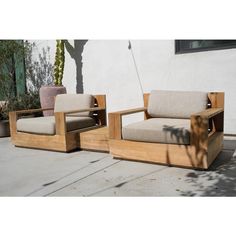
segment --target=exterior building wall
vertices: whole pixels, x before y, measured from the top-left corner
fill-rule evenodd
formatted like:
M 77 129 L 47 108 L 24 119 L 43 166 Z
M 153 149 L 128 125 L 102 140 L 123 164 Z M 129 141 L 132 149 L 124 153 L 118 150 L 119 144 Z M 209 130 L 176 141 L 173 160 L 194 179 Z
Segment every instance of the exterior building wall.
M 132 40 L 132 49 L 142 86 L 144 92 L 149 92 L 153 89 L 178 90 L 215 91 L 225 91 L 225 133 L 236 134 L 236 106 L 234 102 L 236 98 L 236 49 L 219 50 L 175 55 L 174 40 Z M 128 48 L 128 40 L 89 40 L 84 46 L 82 57 L 82 73 L 85 93 L 100 94 L 107 94 L 107 100 L 108 112 L 135 107 L 143 106 L 142 93 L 138 80 L 137 73 L 131 52 Z M 76 71 L 75 64 L 68 53 L 66 53 L 64 83 L 69 93 L 75 93 L 76 84 L 75 75 Z M 142 119 L 142 114 L 136 114 L 124 119 L 124 124 Z M 48 44 L 55 48 L 55 41 L 46 41 L 43 43 Z

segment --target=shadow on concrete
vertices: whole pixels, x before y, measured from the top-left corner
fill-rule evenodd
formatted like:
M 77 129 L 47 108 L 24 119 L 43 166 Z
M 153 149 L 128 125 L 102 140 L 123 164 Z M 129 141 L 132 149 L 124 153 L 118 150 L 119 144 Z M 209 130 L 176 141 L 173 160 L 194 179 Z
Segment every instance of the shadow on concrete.
M 197 196 L 195 195 L 202 196 L 236 196 L 236 155 L 235 151 L 236 145 L 236 141 L 229 140 L 224 142 L 224 148 L 223 150 L 216 159 L 211 166 L 208 171 L 191 171 L 186 174 L 186 182 L 190 184 L 190 186 L 194 187 L 195 191 L 185 191 L 181 192 L 181 196 Z M 206 186 L 205 182 L 212 183 L 211 185 Z
M 83 66 L 82 59 L 82 55 L 84 47 L 88 40 L 74 40 L 74 47 L 66 40 L 65 39 L 65 44 L 66 50 L 67 50 L 71 57 L 71 58 L 75 60 L 76 68 L 76 93 L 84 93 L 83 79 L 82 70 L 82 64 Z

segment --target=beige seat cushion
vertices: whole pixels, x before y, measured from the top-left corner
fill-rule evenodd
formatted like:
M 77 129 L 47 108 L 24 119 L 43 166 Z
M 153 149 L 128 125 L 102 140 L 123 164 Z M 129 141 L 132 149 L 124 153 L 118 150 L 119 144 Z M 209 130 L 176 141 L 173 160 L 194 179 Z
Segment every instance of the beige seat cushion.
M 75 110 L 91 108 L 94 107 L 94 98 L 92 95 L 88 94 L 59 94 L 61 95 L 57 95 L 55 101 L 55 105 L 54 112 L 63 112 Z M 74 114 L 69 115 L 71 116 L 90 116 L 93 114 L 90 112 L 83 112 L 82 113 Z
M 194 91 L 192 92 L 186 91 L 188 92 L 182 91 L 169 91 L 153 90 L 150 94 L 148 105 L 148 112 L 151 117 L 175 118 L 184 118 L 189 119 L 192 114 L 200 112 L 207 108 L 208 96 L 207 92 L 198 92 Z
M 17 120 L 17 131 L 25 132 L 29 133 L 42 134 L 53 135 L 56 133 L 55 128 L 55 117 L 53 116 L 49 116 L 45 117 L 27 118 Z M 93 126 L 97 123 L 95 121 L 93 118 L 89 117 L 66 117 L 67 132 L 68 131 L 70 131 L 88 127 Z
M 181 119 L 159 118 L 152 118 L 150 119 L 128 125 L 122 128 L 122 133 L 123 139 L 136 141 L 151 142 L 159 143 L 180 144 L 190 144 L 190 119 Z

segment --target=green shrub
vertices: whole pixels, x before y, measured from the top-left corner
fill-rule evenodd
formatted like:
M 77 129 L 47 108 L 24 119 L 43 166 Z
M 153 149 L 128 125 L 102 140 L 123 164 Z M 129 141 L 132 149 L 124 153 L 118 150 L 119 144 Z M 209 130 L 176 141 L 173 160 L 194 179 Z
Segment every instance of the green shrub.
M 9 117 L 9 115 L 8 115 L 10 111 L 22 110 L 35 109 L 40 108 L 40 101 L 38 93 L 35 93 L 31 92 L 31 93 L 20 95 L 16 97 L 11 97 L 1 106 L 0 107 L 0 120 L 7 120 Z M 41 115 L 41 113 L 37 113 L 36 115 Z

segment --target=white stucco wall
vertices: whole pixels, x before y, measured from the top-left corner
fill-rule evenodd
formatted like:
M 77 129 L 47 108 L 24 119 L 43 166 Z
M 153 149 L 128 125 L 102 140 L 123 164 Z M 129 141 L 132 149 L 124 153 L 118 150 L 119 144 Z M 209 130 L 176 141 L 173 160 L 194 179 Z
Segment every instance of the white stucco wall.
M 174 40 L 132 40 L 132 46 L 144 91 L 149 92 L 153 89 L 184 90 L 209 91 L 225 91 L 225 133 L 236 134 L 236 106 L 234 102 L 236 98 L 236 49 L 221 50 L 175 55 Z M 139 87 L 138 81 L 131 53 L 128 49 L 128 41 L 89 40 L 85 46 L 83 54 L 83 73 L 86 93 L 106 93 L 108 102 L 108 111 L 113 111 L 126 108 L 139 106 L 143 106 L 141 91 Z
M 184 90 L 209 91 L 225 91 L 225 133 L 236 134 L 236 106 L 234 102 L 236 98 L 236 49 L 221 50 L 175 55 L 174 40 L 132 40 L 132 46 L 144 92 L 149 92 L 153 89 Z M 128 48 L 128 40 L 90 40 L 84 45 L 83 58 L 83 67 L 82 69 L 85 93 L 100 94 L 107 94 L 107 102 L 108 112 L 133 107 L 143 106 L 142 93 L 138 81 L 131 52 Z M 69 93 L 75 93 L 76 84 L 75 77 L 75 63 L 66 52 L 66 58 L 64 79 L 64 83 Z M 124 123 L 129 123 L 133 121 L 141 119 L 142 115 L 134 115 L 125 119 Z M 55 52 L 55 41 L 44 41 L 45 45 L 49 42 L 52 48 L 54 48 L 51 52 Z

